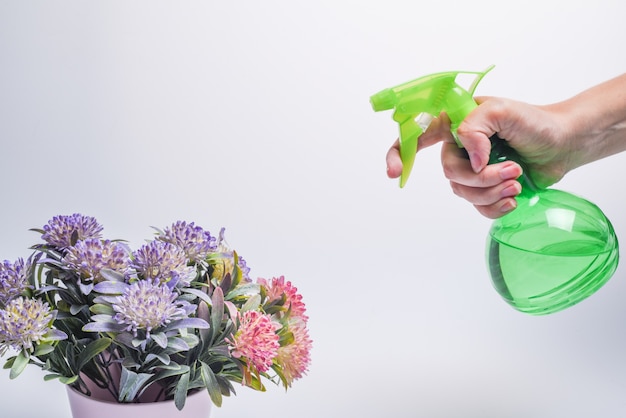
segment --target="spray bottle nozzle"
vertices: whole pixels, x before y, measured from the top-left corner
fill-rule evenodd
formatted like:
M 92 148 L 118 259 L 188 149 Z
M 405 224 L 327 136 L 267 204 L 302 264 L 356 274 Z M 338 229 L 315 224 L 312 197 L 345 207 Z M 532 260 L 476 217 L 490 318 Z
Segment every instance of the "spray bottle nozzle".
M 389 110 L 395 107 L 396 103 L 396 96 L 392 89 L 388 88 L 370 97 L 370 101 L 373 109 L 375 112 Z
M 407 181 L 413 165 L 418 146 L 418 139 L 433 118 L 438 117 L 440 113 L 445 111 L 450 118 L 453 133 L 464 118 L 477 106 L 472 96 L 477 85 L 480 81 L 493 67 L 493 65 L 481 72 L 454 71 L 438 73 L 422 77 L 394 87 L 385 89 L 370 97 L 370 102 L 374 111 L 382 111 L 394 109 L 393 119 L 399 124 L 400 132 L 399 138 L 401 159 L 403 164 L 403 170 L 400 179 L 400 187 L 404 186 Z M 469 88 L 465 89 L 457 84 L 456 79 L 459 74 L 473 74 L 477 76 Z

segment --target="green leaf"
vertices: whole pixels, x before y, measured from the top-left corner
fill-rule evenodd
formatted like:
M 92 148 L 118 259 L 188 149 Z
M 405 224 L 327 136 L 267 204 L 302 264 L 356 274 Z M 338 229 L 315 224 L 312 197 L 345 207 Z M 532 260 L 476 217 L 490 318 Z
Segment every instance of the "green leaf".
M 169 365 L 171 361 L 169 355 L 162 353 L 149 353 L 146 357 L 146 362 L 150 362 L 155 359 L 158 359 L 161 363 L 165 365 Z
M 265 392 L 266 390 L 265 386 L 264 386 L 262 381 L 256 376 L 255 375 L 251 375 L 249 380 L 246 385 L 248 387 L 261 392 Z
M 176 371 L 180 371 L 181 368 L 182 367 L 187 367 L 189 366 L 180 365 L 174 362 L 172 362 L 168 365 L 160 365 L 159 368 L 160 371 L 167 370 Z M 181 374 L 180 372 L 178 373 L 175 374 Z
M 86 308 L 87 308 L 87 305 L 78 305 L 72 304 L 70 307 L 70 312 L 72 315 L 76 315 L 81 311 Z
M 189 373 L 190 367 L 186 365 L 177 365 L 177 368 L 172 367 L 167 369 L 162 370 L 157 373 L 155 377 L 155 381 L 174 376 L 183 375 L 181 374 Z M 170 366 L 176 365 L 173 362 Z
M 67 385 L 71 385 L 72 384 L 78 380 L 78 376 L 74 376 L 68 377 L 62 376 L 58 378 L 60 382 Z
M 222 289 L 223 293 L 228 293 L 232 283 L 232 281 L 231 277 L 232 277 L 231 273 L 226 273 L 223 277 L 219 287 Z
M 122 366 L 122 370 L 120 382 L 119 402 L 133 402 L 144 385 L 154 375 L 145 373 L 135 373 Z
M 241 309 L 241 312 L 252 311 L 258 310 L 259 307 L 261 302 L 261 297 L 258 293 L 249 298 L 248 300 Z
M 23 352 L 20 352 L 15 358 L 10 371 L 10 379 L 14 379 L 20 375 L 24 370 L 29 363 L 29 357 L 25 356 Z
M 161 333 L 156 333 L 151 335 L 151 338 L 155 341 L 157 345 L 163 348 L 166 348 L 168 344 L 168 338 L 164 332 L 159 332 Z
M 279 343 L 282 346 L 293 344 L 295 340 L 294 334 L 291 332 L 285 332 L 280 336 Z
M 121 332 L 125 328 L 123 324 L 120 324 L 112 320 L 108 320 L 105 318 L 101 319 L 99 315 L 94 315 L 90 318 L 95 322 L 90 322 L 86 324 L 81 329 L 86 332 Z
M 188 334 L 182 338 L 189 347 L 189 349 L 190 349 L 196 346 L 200 343 L 200 338 L 197 336 L 193 334 Z
M 41 356 L 48 354 L 54 351 L 54 346 L 47 344 L 40 344 L 42 345 L 38 345 L 34 353 L 34 355 L 38 357 Z
M 241 296 L 260 293 L 261 288 L 258 283 L 248 283 L 250 284 L 245 284 L 237 287 L 230 291 L 225 297 L 226 300 L 231 300 Z
M 174 398 L 175 404 L 178 410 L 182 410 L 184 406 L 186 401 L 189 384 L 189 371 L 181 375 L 176 386 L 175 391 Z
M 88 295 L 92 292 L 94 287 L 94 283 L 92 282 L 82 283 L 84 282 L 80 281 L 78 282 L 78 286 L 81 291 L 84 295 Z
M 202 300 L 198 305 L 196 313 L 198 318 L 205 320 L 208 323 L 210 319 L 209 314 L 209 303 L 204 303 Z M 203 342 L 207 342 L 210 336 L 210 329 L 200 329 L 199 333 L 200 337 Z
M 234 268 L 233 269 L 232 287 L 235 287 L 241 282 L 243 275 L 241 268 L 239 266 L 239 257 L 236 251 L 233 251 L 233 259 L 234 257 L 233 264 Z
M 9 358 L 8 358 L 5 363 L 3 367 L 3 369 L 10 369 L 13 365 L 16 357 L 14 356 Z
M 286 390 L 290 388 L 290 384 L 287 380 L 283 372 L 281 367 L 274 365 L 276 366 L 272 366 L 273 371 L 274 371 L 279 378 L 283 385 L 283 386 Z
M 163 329 L 164 333 L 178 328 L 181 332 L 184 329 L 191 328 L 206 329 L 210 327 L 210 326 L 207 322 L 200 318 L 194 317 L 190 318 L 185 318 L 174 321 L 168 324 Z
M 119 295 L 123 294 L 128 285 L 123 282 L 111 281 L 106 281 L 97 283 L 94 288 L 98 293 L 109 295 Z
M 77 363 L 80 370 L 87 364 L 96 356 L 105 350 L 111 345 L 112 341 L 111 339 L 103 337 L 93 341 L 87 345 L 83 351 L 79 354 Z
M 125 279 L 124 274 L 118 272 L 107 268 L 104 268 L 100 270 L 100 274 L 104 279 L 108 281 L 125 282 Z
M 191 288 L 183 288 L 182 290 L 183 292 L 188 293 L 197 297 L 204 301 L 208 304 L 210 305 L 211 304 L 211 300 L 205 292 L 199 289 Z
M 60 311 L 65 312 L 69 312 L 70 306 L 67 302 L 63 300 L 59 300 L 57 303 L 57 307 Z
M 201 373 L 202 379 L 212 401 L 217 407 L 221 407 L 222 401 L 222 394 L 220 386 L 214 373 L 208 364 L 201 362 Z
M 217 287 L 214 291 L 212 298 L 211 324 L 213 338 L 219 334 L 220 327 L 224 313 L 224 299 L 223 294 L 221 288 Z
M 116 313 L 112 307 L 108 305 L 98 303 L 93 305 L 88 309 L 93 313 L 91 314 L 100 315 L 108 315 L 112 316 Z
M 190 349 L 189 345 L 184 339 L 176 337 L 170 337 L 168 340 L 167 348 L 169 349 L 174 353 L 184 351 L 186 351 Z
M 41 341 L 47 343 L 55 341 L 67 340 L 68 336 L 65 332 L 55 329 L 49 329 L 44 336 L 43 335 Z
M 216 376 L 221 388 L 221 392 L 223 396 L 230 396 L 231 393 L 236 394 L 235 388 L 234 388 L 232 384 L 228 378 L 224 376 L 216 375 Z
M 137 368 L 141 367 L 141 364 L 140 364 L 136 361 L 130 357 L 126 357 L 123 359 L 121 364 L 125 367 L 129 369 Z

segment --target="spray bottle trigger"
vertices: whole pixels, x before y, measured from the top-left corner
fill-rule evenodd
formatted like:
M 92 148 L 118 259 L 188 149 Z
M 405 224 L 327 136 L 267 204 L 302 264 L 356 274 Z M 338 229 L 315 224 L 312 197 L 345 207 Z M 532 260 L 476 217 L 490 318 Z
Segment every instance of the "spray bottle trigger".
M 423 128 L 413 119 L 411 118 L 400 124 L 399 150 L 402 163 L 402 171 L 400 179 L 400 188 L 404 187 L 412 170 L 414 163 L 418 147 L 418 138 L 423 132 Z

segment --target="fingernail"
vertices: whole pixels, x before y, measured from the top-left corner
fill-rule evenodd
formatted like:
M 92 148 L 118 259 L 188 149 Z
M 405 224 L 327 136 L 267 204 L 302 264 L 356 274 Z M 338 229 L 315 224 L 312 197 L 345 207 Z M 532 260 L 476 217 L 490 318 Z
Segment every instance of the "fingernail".
M 514 182 L 514 183 L 510 185 L 502 190 L 500 196 L 504 198 L 505 197 L 512 197 L 516 196 L 520 193 L 522 188 L 520 183 L 518 182 Z
M 500 168 L 499 173 L 501 179 L 506 180 L 516 178 L 520 176 L 521 174 L 521 167 L 515 163 L 511 162 L 511 163 L 504 166 Z
M 481 161 L 481 157 L 479 153 L 474 152 L 470 154 L 470 160 L 472 168 L 475 173 L 479 173 L 482 169 L 483 165 Z
M 517 202 L 513 199 L 508 199 L 505 203 L 501 205 L 500 209 L 501 213 L 506 213 L 510 212 L 516 208 L 517 204 Z

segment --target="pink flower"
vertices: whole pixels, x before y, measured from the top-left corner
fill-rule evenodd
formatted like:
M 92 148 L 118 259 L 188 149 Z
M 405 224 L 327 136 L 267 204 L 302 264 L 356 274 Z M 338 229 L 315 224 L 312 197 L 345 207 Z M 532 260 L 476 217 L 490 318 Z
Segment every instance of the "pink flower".
M 276 331 L 280 326 L 272 321 L 271 317 L 256 311 L 246 311 L 241 314 L 239 319 L 240 325 L 232 340 L 226 340 L 230 343 L 232 357 L 243 359 L 247 364 L 249 370 L 261 372 L 265 372 L 270 368 L 280 346 L 278 341 L 279 337 Z
M 299 318 L 306 323 L 309 318 L 305 315 L 306 307 L 302 300 L 302 296 L 297 292 L 297 288 L 292 285 L 290 281 L 285 282 L 284 275 L 277 278 L 272 278 L 269 282 L 265 279 L 261 278 L 258 279 L 258 283 L 265 287 L 269 301 L 280 299 L 284 294 L 286 298 L 285 307 L 291 310 L 290 317 Z
M 293 333 L 294 340 L 289 344 L 279 348 L 276 360 L 283 370 L 282 371 L 285 378 L 287 387 L 290 387 L 292 382 L 302 377 L 307 372 L 310 361 L 310 351 L 312 346 L 312 342 L 309 336 L 305 323 L 298 321 L 292 321 L 289 326 L 289 330 Z

